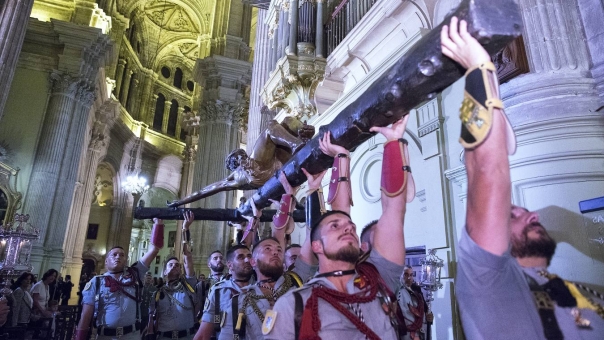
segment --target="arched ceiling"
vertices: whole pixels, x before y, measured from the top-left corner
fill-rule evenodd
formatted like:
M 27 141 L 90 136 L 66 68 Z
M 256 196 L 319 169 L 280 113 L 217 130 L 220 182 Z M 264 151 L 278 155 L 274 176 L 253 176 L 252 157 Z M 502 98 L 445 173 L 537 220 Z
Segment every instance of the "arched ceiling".
M 165 59 L 182 58 L 182 63 L 192 67 L 199 54 L 200 37 L 210 34 L 213 8 L 214 10 L 216 0 L 118 0 L 117 8 L 124 16 L 130 18 L 132 27 L 136 23 L 137 36 L 140 41 L 143 51 L 141 51 L 141 61 L 145 66 L 157 71 Z

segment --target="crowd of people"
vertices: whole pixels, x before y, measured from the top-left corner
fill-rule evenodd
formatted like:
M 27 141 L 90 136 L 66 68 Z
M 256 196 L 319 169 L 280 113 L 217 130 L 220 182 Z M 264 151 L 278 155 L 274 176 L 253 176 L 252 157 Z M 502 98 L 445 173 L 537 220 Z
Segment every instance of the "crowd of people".
M 320 150 L 335 160 L 327 200 L 332 210 L 325 210 L 321 187 L 324 173 L 311 174 L 307 172 L 306 237 L 302 244 L 287 244 L 286 231 L 292 230 L 296 188 L 292 187 L 283 172 L 278 176 L 284 190 L 272 223 L 272 236 L 253 242 L 261 212 L 249 200 L 254 212 L 241 227 L 237 242 L 223 254 L 219 249 L 208 254 L 209 276 L 194 274 L 189 228 L 195 217 L 189 210 L 185 214 L 182 232 L 183 248 L 182 262 L 174 256 L 165 262 L 161 278 L 155 278 L 148 272 L 150 264 L 164 244 L 162 220 L 154 219 L 149 250 L 136 262 L 128 267 L 124 249 L 114 246 L 105 257 L 105 274 L 94 276 L 81 287 L 82 313 L 75 334 L 75 340 L 96 339 L 296 339 L 390 339 L 423 340 L 434 318 L 414 277 L 414 270 L 405 263 L 405 223 L 406 203 L 413 199 L 415 191 L 406 142 L 403 138 L 409 115 L 388 127 L 372 127 L 371 131 L 385 136 L 381 180 L 382 216 L 363 228 L 360 239 L 351 215 L 350 151 L 332 143 L 329 131 L 320 138 Z M 604 310 L 593 296 L 585 296 L 573 285 L 548 272 L 547 268 L 557 245 L 539 221 L 537 214 L 511 204 L 509 155 L 515 152 L 515 135 L 503 111 L 495 70 L 487 51 L 467 32 L 467 24 L 453 17 L 441 32 L 442 53 L 468 70 L 461 113 L 462 125 L 461 143 L 464 147 L 468 182 L 466 224 L 459 242 L 459 260 L 455 279 L 457 299 L 465 336 L 469 339 L 604 339 Z M 35 285 L 33 275 L 24 272 L 13 285 L 11 325 L 29 324 L 35 316 L 50 317 L 57 289 L 66 304 L 72 287 L 69 276 L 53 286 L 58 273 L 51 269 Z M 5 304 L 0 303 L 0 322 L 7 317 Z

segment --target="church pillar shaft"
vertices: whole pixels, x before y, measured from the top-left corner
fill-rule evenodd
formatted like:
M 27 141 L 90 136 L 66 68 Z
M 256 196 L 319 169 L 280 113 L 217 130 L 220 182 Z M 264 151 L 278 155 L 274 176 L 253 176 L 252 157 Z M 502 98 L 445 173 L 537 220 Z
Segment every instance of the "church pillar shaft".
M 163 134 L 167 134 L 168 122 L 172 105 L 172 101 L 167 99 L 166 100 L 164 106 L 164 111 L 162 123 L 162 129 L 161 129 Z
M 317 11 L 316 26 L 315 51 L 316 51 L 315 55 L 318 57 L 324 57 L 323 53 L 323 48 L 324 44 L 323 41 L 324 33 L 323 16 L 324 0 L 317 0 Z
M 19 56 L 24 40 L 27 24 L 32 8 L 34 0 L 12 0 L 4 2 L 3 8 L 0 8 L 0 88 L 3 89 L 0 93 L 0 120 L 2 119 L 4 106 L 7 99 Z
M 122 82 L 122 88 L 120 94 L 120 102 L 121 102 L 123 106 L 125 106 L 128 96 L 130 86 L 131 78 L 133 74 L 133 70 L 131 70 L 127 65 L 126 68 L 125 76 Z
M 258 9 L 258 15 L 256 33 L 255 52 L 252 72 L 252 82 L 250 92 L 250 100 L 248 120 L 247 141 L 247 147 L 248 153 L 250 153 L 260 133 L 267 127 L 268 123 L 273 117 L 269 114 L 262 114 L 263 101 L 260 94 L 270 71 L 270 63 L 272 59 L 272 42 L 268 35 L 269 30 L 269 26 L 264 23 L 268 10 Z
M 531 70 L 536 73 L 559 70 L 563 68 L 574 70 L 589 70 L 589 58 L 585 39 L 581 25 L 579 10 L 575 0 L 519 0 L 522 11 L 525 33 L 524 37 Z
M 297 55 L 297 47 L 298 25 L 298 10 L 299 12 L 298 4 L 298 0 L 291 0 L 290 11 L 290 30 L 289 43 L 288 54 L 293 55 Z
M 120 99 L 119 98 L 122 85 L 122 81 L 126 64 L 126 60 L 122 58 L 120 58 L 117 65 L 116 70 L 116 74 L 115 78 L 116 82 L 115 91 L 114 93 L 116 98 Z

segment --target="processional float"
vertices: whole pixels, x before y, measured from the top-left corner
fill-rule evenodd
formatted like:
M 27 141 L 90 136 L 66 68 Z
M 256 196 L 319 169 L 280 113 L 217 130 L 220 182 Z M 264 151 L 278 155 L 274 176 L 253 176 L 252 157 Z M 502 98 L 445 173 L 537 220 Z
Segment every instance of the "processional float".
M 484 47 L 493 56 L 522 33 L 522 20 L 518 6 L 514 0 L 502 0 L 495 2 L 488 0 L 464 0 L 457 9 L 451 12 L 439 26 L 434 28 L 426 35 L 404 56 L 391 67 L 353 102 L 343 109 L 332 122 L 319 128 L 319 133 L 289 159 L 282 167 L 291 186 L 298 186 L 307 180 L 300 168 L 305 168 L 313 175 L 329 168 L 333 162 L 332 158 L 322 153 L 319 147 L 319 138 L 327 131 L 331 131 L 332 143 L 342 146 L 349 150 L 353 150 L 376 134 L 369 131 L 372 126 L 387 126 L 399 120 L 412 109 L 422 103 L 431 99 L 464 75 L 464 69 L 441 53 L 440 34 L 442 26 L 449 22 L 451 17 L 455 16 L 468 22 L 468 30 Z M 192 209 L 196 220 L 235 221 L 245 221 L 244 216 L 252 216 L 252 208 L 249 201 L 237 209 Z M 270 199 L 279 199 L 285 192 L 278 179 L 278 172 L 261 185 L 251 199 L 259 210 L 271 204 Z M 152 208 L 138 207 L 135 212 L 135 218 L 146 219 L 155 217 L 170 220 L 182 220 L 184 211 L 190 209 L 176 208 Z M 304 215 L 302 211 L 294 211 L 295 222 L 304 222 Z M 264 211 L 262 220 L 269 221 L 274 211 Z

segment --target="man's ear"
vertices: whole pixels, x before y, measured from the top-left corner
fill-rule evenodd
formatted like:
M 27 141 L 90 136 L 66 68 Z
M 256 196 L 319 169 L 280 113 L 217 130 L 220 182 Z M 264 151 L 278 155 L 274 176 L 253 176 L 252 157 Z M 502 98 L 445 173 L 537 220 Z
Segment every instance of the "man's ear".
M 316 240 L 311 242 L 311 248 L 313 252 L 313 253 L 318 254 L 323 253 L 323 245 L 321 241 L 320 240 Z
M 252 267 L 255 268 L 257 263 L 256 259 L 255 259 L 253 255 L 250 259 L 249 257 L 249 262 Z

